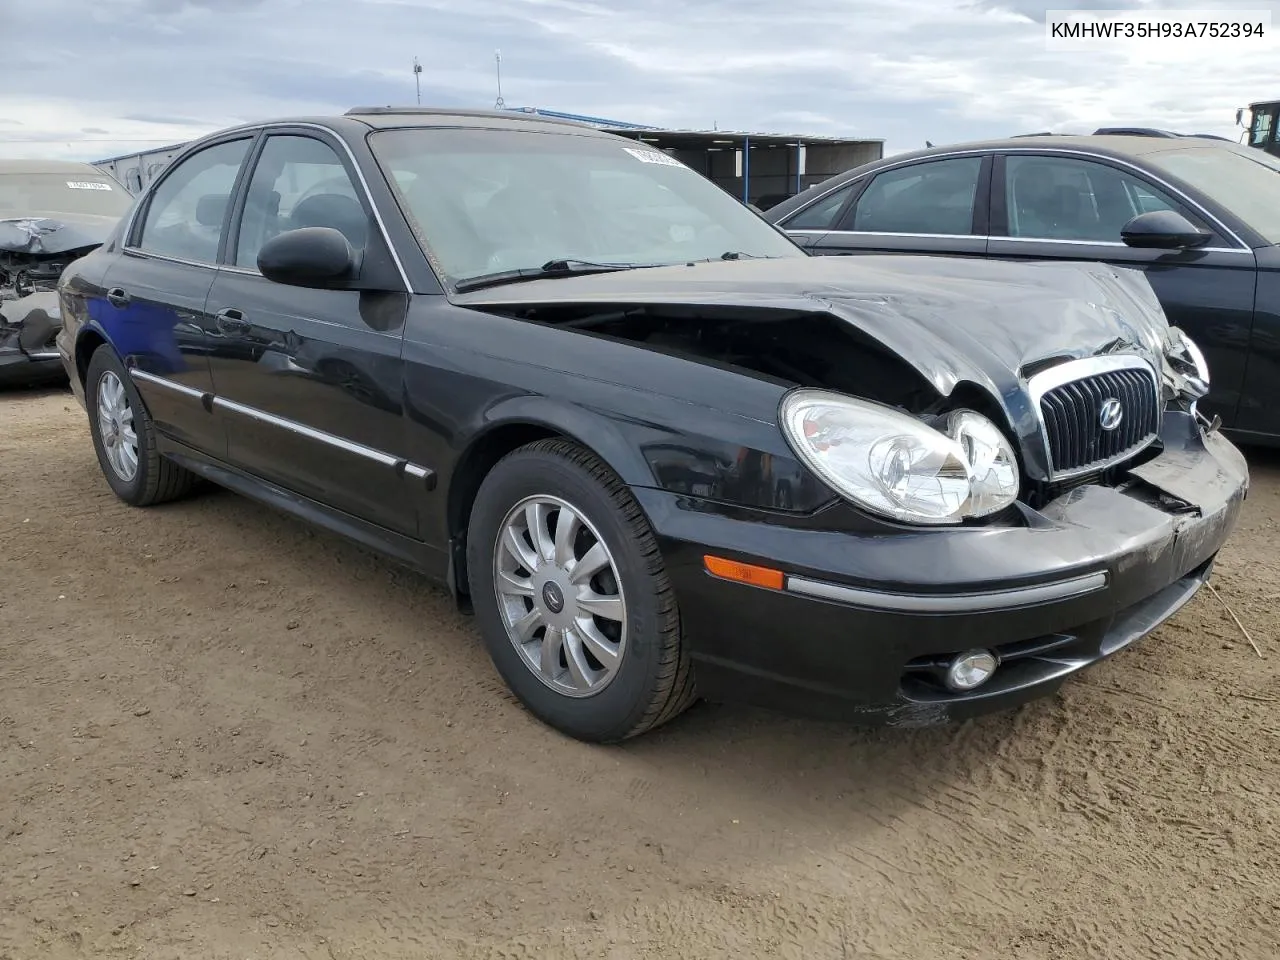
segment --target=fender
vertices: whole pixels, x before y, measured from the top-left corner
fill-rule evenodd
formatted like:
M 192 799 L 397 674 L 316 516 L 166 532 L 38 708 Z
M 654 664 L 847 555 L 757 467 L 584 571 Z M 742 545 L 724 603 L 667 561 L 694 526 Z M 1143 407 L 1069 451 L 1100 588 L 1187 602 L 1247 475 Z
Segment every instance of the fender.
M 602 460 L 629 486 L 656 486 L 658 481 L 642 452 L 643 444 L 668 440 L 677 435 L 659 425 L 620 419 L 617 414 L 601 412 L 573 403 L 538 395 L 525 395 L 505 398 L 481 412 L 469 433 L 466 445 L 468 450 L 500 427 L 517 424 L 539 427 L 565 436 L 591 450 Z

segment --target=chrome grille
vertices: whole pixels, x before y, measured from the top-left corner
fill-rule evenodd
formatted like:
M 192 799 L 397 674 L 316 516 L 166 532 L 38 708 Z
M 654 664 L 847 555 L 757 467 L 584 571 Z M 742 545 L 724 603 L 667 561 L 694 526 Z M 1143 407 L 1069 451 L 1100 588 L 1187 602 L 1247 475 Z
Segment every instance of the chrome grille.
M 1137 356 L 1107 356 L 1077 360 L 1055 366 L 1031 379 L 1030 384 L 1043 427 L 1051 479 L 1059 480 L 1099 471 L 1139 452 L 1154 440 L 1159 430 L 1161 406 L 1158 382 L 1149 364 Z M 1102 425 L 1114 417 L 1118 403 L 1120 418 L 1111 430 Z

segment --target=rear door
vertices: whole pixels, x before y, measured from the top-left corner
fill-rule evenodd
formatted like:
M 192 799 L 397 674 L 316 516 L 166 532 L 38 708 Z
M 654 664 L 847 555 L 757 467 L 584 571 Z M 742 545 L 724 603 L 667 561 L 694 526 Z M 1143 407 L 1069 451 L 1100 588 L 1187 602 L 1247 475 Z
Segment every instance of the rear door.
M 1211 370 L 1212 390 L 1199 406 L 1207 415 L 1219 414 L 1228 427 L 1235 423 L 1245 373 L 1256 282 L 1256 259 L 1251 249 L 1223 234 L 1196 209 L 1140 171 L 1119 162 L 1101 158 L 1027 152 L 1001 155 L 994 169 L 990 255 L 1008 259 L 1039 259 L 1101 261 L 1144 271 L 1171 324 L 1181 327 L 1201 346 Z M 1177 251 L 1129 248 L 1119 237 L 1122 225 L 1139 213 L 1172 208 L 1215 235 L 1204 247 Z
M 813 243 L 812 253 L 834 255 L 873 253 L 983 256 L 986 251 L 991 158 L 977 153 L 920 160 L 883 170 L 860 181 L 831 229 Z
M 219 250 L 225 237 L 231 198 L 253 143 L 252 133 L 204 147 L 172 167 L 141 206 L 130 227 L 122 253 L 113 260 L 104 278 L 105 302 L 98 311 L 101 324 L 124 361 L 159 430 L 216 458 L 225 454 L 225 434 L 207 401 L 213 390 L 208 354 L 211 317 L 204 308 L 216 275 Z
M 337 228 L 364 258 L 364 269 L 390 255 L 371 215 L 372 210 L 343 146 L 326 132 L 272 132 L 262 144 L 235 214 L 224 263 L 209 295 L 208 310 L 218 331 L 211 348 L 212 377 L 219 409 L 228 415 L 228 459 L 236 466 L 291 491 L 385 528 L 412 535 L 416 533 L 416 505 L 403 491 L 404 446 L 402 342 L 408 290 L 311 289 L 271 282 L 256 270 L 257 253 L 267 239 L 289 229 L 316 225 Z

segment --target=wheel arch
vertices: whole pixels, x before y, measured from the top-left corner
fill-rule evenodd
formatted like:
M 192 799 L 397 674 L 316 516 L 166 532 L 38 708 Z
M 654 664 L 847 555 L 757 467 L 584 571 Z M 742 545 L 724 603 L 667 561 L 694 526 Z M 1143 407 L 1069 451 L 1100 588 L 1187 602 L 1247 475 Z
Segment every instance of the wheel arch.
M 104 334 L 95 327 L 87 326 L 81 330 L 77 336 L 74 347 L 74 357 L 76 370 L 81 386 L 85 384 L 91 358 L 98 348 L 109 342 Z
M 481 424 L 468 439 L 449 474 L 446 497 L 446 520 L 449 545 L 449 582 L 457 603 L 464 608 L 469 606 L 469 585 L 466 564 L 466 534 L 476 496 L 485 477 L 502 458 L 521 447 L 539 440 L 560 438 L 576 443 L 611 469 L 624 484 L 643 486 L 655 484 L 655 478 L 636 441 L 627 437 L 622 426 L 610 417 L 575 405 L 557 402 L 543 397 L 521 397 L 505 401 L 486 412 Z

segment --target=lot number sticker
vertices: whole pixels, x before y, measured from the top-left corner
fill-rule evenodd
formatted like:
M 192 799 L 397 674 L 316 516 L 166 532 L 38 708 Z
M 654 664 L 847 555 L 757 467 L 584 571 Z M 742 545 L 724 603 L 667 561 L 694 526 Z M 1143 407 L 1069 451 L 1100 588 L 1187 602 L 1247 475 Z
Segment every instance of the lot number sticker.
M 685 166 L 682 162 L 659 151 L 644 149 L 623 148 L 626 152 L 642 162 L 663 165 L 680 167 Z
M 110 185 L 104 182 L 80 181 L 66 181 L 66 185 L 72 189 L 96 190 L 109 191 L 112 189 Z

